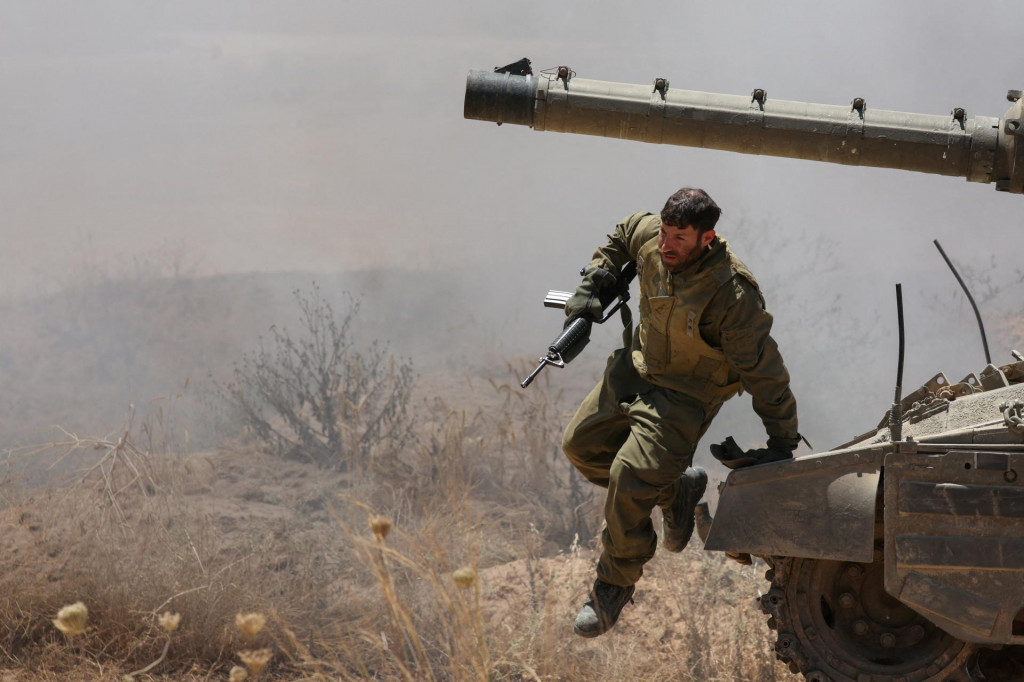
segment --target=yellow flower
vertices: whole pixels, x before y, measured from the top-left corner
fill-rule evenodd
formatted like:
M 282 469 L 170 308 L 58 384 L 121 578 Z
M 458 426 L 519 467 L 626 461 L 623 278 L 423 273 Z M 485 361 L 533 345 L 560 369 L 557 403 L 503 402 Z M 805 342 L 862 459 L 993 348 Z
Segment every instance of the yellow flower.
M 377 540 L 383 542 L 389 533 L 392 527 L 392 521 L 386 517 L 382 516 L 377 516 L 370 519 L 370 526 L 373 533 Z
M 246 669 L 240 666 L 233 666 L 230 671 L 229 676 L 229 682 L 241 682 L 246 679 L 248 675 Z
M 235 623 L 239 630 L 249 637 L 255 637 L 262 631 L 266 624 L 266 618 L 263 614 L 255 613 L 244 614 L 238 613 L 235 618 Z
M 249 670 L 250 673 L 254 676 L 258 675 L 272 657 L 272 650 L 267 648 L 256 650 L 245 650 L 238 652 L 238 656 Z
M 454 581 L 459 587 L 468 588 L 472 586 L 476 579 L 476 571 L 471 567 L 464 567 L 454 571 L 453 576 Z
M 172 613 L 166 610 L 162 615 L 158 617 L 158 624 L 168 633 L 175 631 L 180 623 L 181 615 L 176 613 Z
M 84 634 L 86 630 L 88 615 L 87 607 L 80 601 L 70 605 L 65 606 L 58 611 L 57 617 L 53 622 L 55 626 L 59 630 L 66 635 L 73 636 Z

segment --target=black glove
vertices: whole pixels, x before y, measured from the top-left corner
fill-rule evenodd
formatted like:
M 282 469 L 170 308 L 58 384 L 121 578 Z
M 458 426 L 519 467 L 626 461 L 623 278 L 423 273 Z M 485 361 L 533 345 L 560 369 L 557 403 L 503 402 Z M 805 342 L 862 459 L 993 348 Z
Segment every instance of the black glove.
M 589 266 L 582 271 L 583 280 L 577 288 L 575 293 L 565 304 L 566 326 L 577 318 L 582 317 L 596 322 L 602 318 L 604 306 L 601 301 L 601 295 L 605 290 L 614 286 L 617 280 L 612 273 L 600 267 L 594 266 Z
M 792 459 L 793 453 L 800 441 L 799 437 L 795 438 L 769 437 L 766 448 L 743 451 L 730 435 L 723 443 L 710 445 L 712 455 L 728 468 L 732 469 Z

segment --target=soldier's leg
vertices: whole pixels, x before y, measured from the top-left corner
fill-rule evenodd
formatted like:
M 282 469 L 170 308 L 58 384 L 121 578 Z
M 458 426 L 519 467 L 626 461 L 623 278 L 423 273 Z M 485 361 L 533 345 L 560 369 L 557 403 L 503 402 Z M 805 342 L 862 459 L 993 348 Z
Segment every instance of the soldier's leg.
M 691 463 L 696 443 L 706 427 L 707 416 L 703 408 L 694 402 L 679 399 L 678 394 L 656 389 L 641 396 L 629 406 L 630 434 L 618 452 L 610 471 L 608 494 L 605 506 L 606 527 L 602 534 L 603 552 L 598 564 L 598 579 L 615 585 L 626 586 L 636 583 L 642 575 L 642 567 L 655 553 L 657 541 L 651 518 L 654 506 L 671 499 L 680 478 Z
M 610 469 L 617 453 L 630 434 L 631 422 L 628 412 L 630 404 L 640 390 L 649 390 L 650 386 L 637 375 L 628 352 L 621 348 L 610 356 L 603 378 L 587 396 L 566 428 L 561 447 L 570 461 L 588 481 L 603 487 L 608 487 Z
M 702 406 L 703 414 L 703 420 L 696 432 L 692 432 L 686 429 L 677 436 L 687 440 L 692 438 L 692 445 L 694 453 L 700 440 L 704 435 L 715 417 L 721 408 L 721 404 Z M 657 505 L 663 509 L 667 507 L 675 497 L 678 486 L 684 483 L 681 477 L 661 491 Z M 667 402 L 679 402 L 688 403 L 688 400 L 677 395 L 667 394 L 661 399 Z M 696 408 L 696 406 L 687 407 L 683 405 L 683 411 L 688 412 Z M 692 465 L 692 453 L 689 459 Z M 694 411 L 693 416 L 697 416 Z

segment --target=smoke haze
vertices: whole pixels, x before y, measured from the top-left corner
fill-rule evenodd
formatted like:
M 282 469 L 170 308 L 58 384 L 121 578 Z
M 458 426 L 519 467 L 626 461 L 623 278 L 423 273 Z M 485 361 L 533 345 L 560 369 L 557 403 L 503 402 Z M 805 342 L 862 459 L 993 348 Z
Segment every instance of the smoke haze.
M 529 57 L 537 70 L 567 63 L 582 77 L 636 83 L 667 76 L 674 87 L 730 94 L 764 87 L 776 99 L 842 104 L 859 95 L 877 109 L 944 114 L 957 105 L 974 115 L 1003 116 L 1006 89 L 1022 87 L 1015 2 L 869 2 L 839 5 L 805 2 L 546 3 L 276 2 L 3 2 L 0 9 L 0 205 L 3 211 L 0 289 L 9 301 L 36 300 L 91 283 L 96 272 L 119 276 L 148 264 L 167 277 L 284 272 L 260 323 L 275 322 L 294 282 L 360 271 L 365 275 L 329 280 L 335 289 L 355 286 L 372 301 L 363 314 L 423 371 L 447 354 L 446 369 L 506 356 L 517 361 L 540 354 L 561 324 L 538 304 L 546 289 L 574 287 L 576 272 L 620 217 L 637 210 L 658 210 L 669 194 L 684 184 L 704 187 L 726 211 L 719 229 L 761 280 L 776 321 L 775 333 L 792 372 L 805 432 L 827 447 L 873 424 L 891 399 L 896 364 L 893 283 L 904 283 L 908 329 L 907 387 L 915 387 L 942 369 L 955 379 L 984 365 L 972 316 L 930 240 L 937 238 L 982 288 L 989 276 L 988 319 L 1020 313 L 1021 198 L 958 179 L 555 134 L 461 119 L 466 72 Z M 554 377 L 582 395 L 617 338 L 617 330 L 601 329 L 579 365 Z M 758 432 L 744 397 L 720 416 L 707 442 L 735 431 Z M 1023 342 L 997 331 L 992 342 L 995 363 L 1010 361 L 1005 344 Z M 53 308 L 10 303 L 11 315 L 56 314 Z M 162 390 L 125 379 L 124 394 Z

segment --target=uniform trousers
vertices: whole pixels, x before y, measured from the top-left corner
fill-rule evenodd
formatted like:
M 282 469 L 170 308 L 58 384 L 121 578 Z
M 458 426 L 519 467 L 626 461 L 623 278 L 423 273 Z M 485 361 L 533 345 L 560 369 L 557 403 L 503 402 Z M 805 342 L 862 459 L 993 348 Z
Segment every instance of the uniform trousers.
M 607 489 L 604 513 L 606 523 L 601 535 L 603 550 L 597 566 L 598 579 L 622 587 L 635 584 L 642 576 L 644 564 L 654 556 L 658 540 L 651 517 L 654 506 L 667 507 L 677 493 L 683 473 L 691 465 L 696 445 L 721 406 L 720 402 L 704 403 L 680 392 L 655 385 L 641 377 L 634 367 L 629 347 L 612 352 L 602 379 L 584 400 L 564 433 L 562 447 L 568 458 L 587 480 Z

